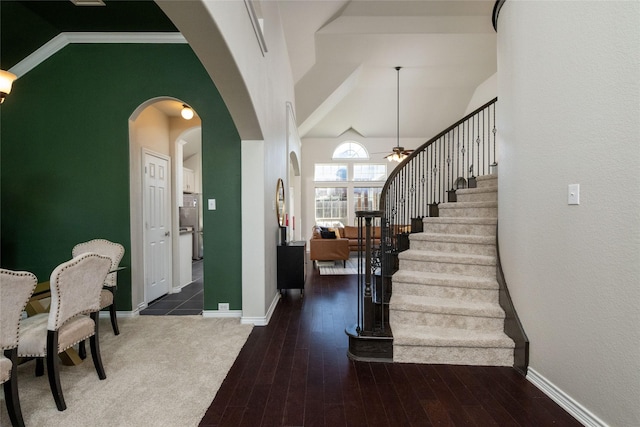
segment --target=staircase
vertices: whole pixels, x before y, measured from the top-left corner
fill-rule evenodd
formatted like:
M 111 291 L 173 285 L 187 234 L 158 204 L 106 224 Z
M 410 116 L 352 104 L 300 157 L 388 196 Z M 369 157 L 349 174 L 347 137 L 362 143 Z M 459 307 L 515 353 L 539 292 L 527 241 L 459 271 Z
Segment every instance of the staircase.
M 410 235 L 410 249 L 399 254 L 399 270 L 392 276 L 393 290 L 389 307 L 389 320 L 393 335 L 393 362 L 505 366 L 512 366 L 514 362 L 514 341 L 503 332 L 505 315 L 499 303 L 499 288 L 496 273 L 497 175 L 478 176 L 477 188 L 456 190 L 457 202 L 439 204 L 439 217 L 428 217 L 423 220 L 424 232 Z

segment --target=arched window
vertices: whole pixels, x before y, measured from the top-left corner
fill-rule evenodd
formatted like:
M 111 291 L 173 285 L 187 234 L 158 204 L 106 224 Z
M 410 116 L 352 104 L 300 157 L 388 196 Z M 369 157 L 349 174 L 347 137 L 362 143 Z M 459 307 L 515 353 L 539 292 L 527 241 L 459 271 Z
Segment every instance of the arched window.
M 353 141 L 346 141 L 338 146 L 333 153 L 332 159 L 370 159 L 367 151 L 362 145 L 357 142 Z

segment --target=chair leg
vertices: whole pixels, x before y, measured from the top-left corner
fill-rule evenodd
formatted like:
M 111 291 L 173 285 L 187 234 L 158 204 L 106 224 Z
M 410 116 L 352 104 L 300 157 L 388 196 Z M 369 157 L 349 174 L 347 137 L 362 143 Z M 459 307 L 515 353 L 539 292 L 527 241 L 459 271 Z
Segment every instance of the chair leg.
M 57 353 L 58 343 L 58 331 L 49 331 L 47 333 L 47 353 L 46 357 L 47 361 L 47 368 L 50 387 L 57 407 L 59 411 L 64 411 L 66 408 L 66 404 L 63 395 L 60 382 L 59 370 L 57 361 L 58 357 Z
M 113 330 L 115 335 L 119 335 L 119 329 L 117 321 L 116 312 L 116 307 L 115 300 L 114 300 L 109 309 L 111 322 Z M 115 294 L 114 297 L 115 299 Z
M 94 312 L 89 315 L 94 320 L 95 326 L 95 331 L 94 335 L 90 339 L 90 345 L 94 366 L 98 375 L 101 380 L 105 380 L 106 376 L 102 362 L 100 353 L 99 342 L 99 329 L 98 324 L 99 312 Z
M 84 341 L 80 341 L 78 348 L 78 353 L 79 357 L 83 360 L 86 359 L 86 340 L 82 340 Z
M 12 367 L 10 379 L 4 383 L 4 392 L 7 409 L 12 426 L 17 427 L 24 427 L 24 421 L 22 415 L 19 399 L 17 377 L 17 348 L 9 350 L 5 350 L 5 356 L 11 360 L 13 365 Z
M 43 376 L 44 374 L 44 359 L 42 358 L 36 358 L 36 369 L 35 373 L 36 377 Z

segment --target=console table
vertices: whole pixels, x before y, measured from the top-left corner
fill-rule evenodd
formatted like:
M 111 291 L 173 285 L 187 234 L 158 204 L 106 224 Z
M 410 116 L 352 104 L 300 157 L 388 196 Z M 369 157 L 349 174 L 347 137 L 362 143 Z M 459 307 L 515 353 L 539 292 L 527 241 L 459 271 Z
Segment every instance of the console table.
M 277 288 L 282 294 L 287 289 L 300 289 L 302 294 L 304 293 L 304 287 L 306 275 L 306 241 L 292 241 L 282 245 L 277 246 Z

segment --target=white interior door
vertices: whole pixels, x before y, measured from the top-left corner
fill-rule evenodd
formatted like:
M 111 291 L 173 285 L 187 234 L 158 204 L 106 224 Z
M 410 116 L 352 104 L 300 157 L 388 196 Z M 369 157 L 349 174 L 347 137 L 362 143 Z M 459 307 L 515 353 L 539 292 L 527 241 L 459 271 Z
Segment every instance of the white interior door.
M 143 206 L 144 228 L 144 254 L 145 276 L 145 302 L 150 302 L 168 293 L 171 288 L 172 264 L 170 186 L 170 178 L 169 159 L 145 152 L 144 157 L 144 201 Z

